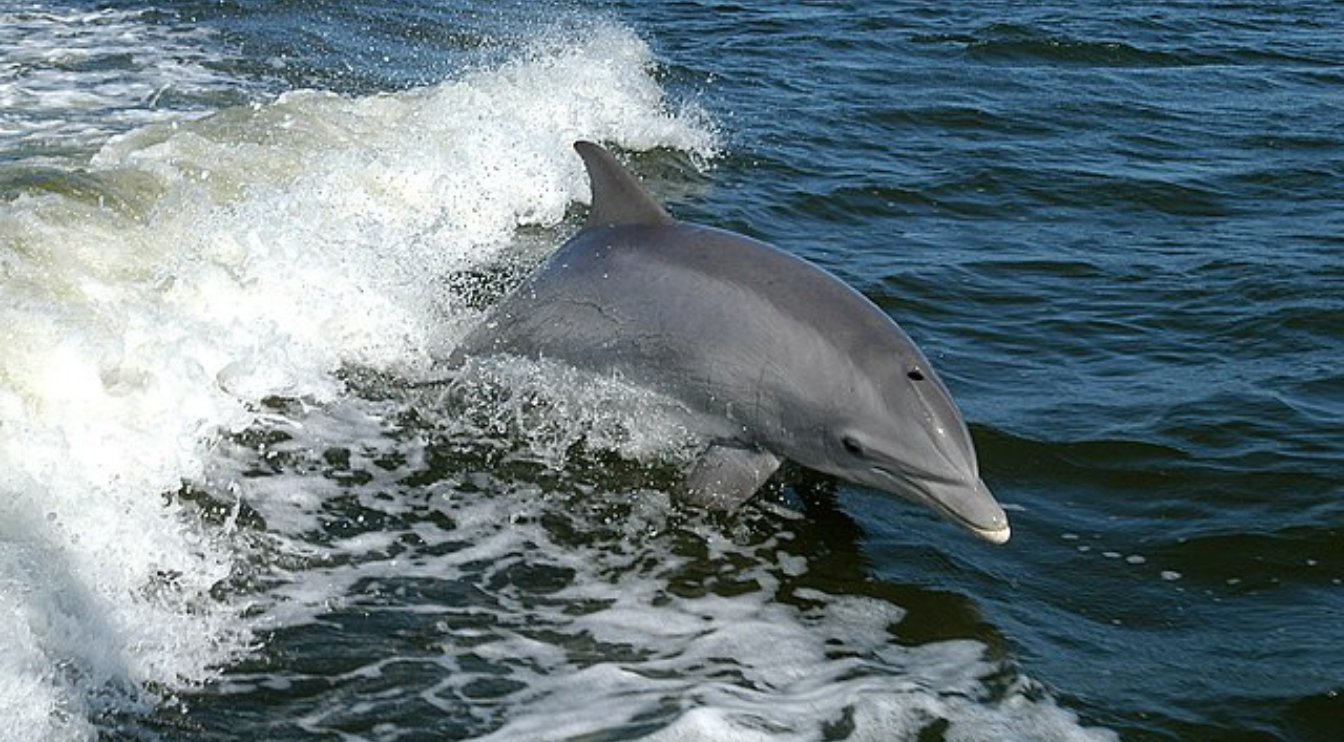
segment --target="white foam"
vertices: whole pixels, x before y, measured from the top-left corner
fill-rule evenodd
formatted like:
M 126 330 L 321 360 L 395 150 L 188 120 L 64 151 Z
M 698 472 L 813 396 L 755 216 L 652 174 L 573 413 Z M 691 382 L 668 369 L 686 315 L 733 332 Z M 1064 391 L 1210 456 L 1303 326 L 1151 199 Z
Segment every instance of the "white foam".
M 449 394 L 466 414 L 453 424 L 460 426 L 473 425 L 483 439 L 507 437 L 524 445 L 524 449 L 510 455 L 558 469 L 563 468 L 574 445 L 582 445 L 635 460 L 660 459 L 687 465 L 699 441 L 692 432 L 691 412 L 678 402 L 648 389 L 636 387 L 619 378 L 589 373 L 551 361 L 505 357 L 470 359 L 456 376 Z
M 210 590 L 241 568 L 251 542 L 232 540 L 230 530 L 201 524 L 193 509 L 163 498 L 185 481 L 203 481 L 219 431 L 237 430 L 258 417 L 258 399 L 276 394 L 329 403 L 341 393 L 334 373 L 344 365 L 406 369 L 425 368 L 469 315 L 443 287 L 448 272 L 494 258 L 521 225 L 555 225 L 570 203 L 587 197 L 580 161 L 568 146 L 580 136 L 636 148 L 669 146 L 709 153 L 714 136 L 694 112 L 671 109 L 651 76 L 649 50 L 635 35 L 616 27 L 585 28 L 585 39 L 548 38 L 511 63 L 420 90 L 357 99 L 301 90 L 271 102 L 130 130 L 101 147 L 75 195 L 32 193 L 0 205 L 0 461 L 0 614 L 5 620 L 0 708 L 25 710 L 0 736 L 26 740 L 91 738 L 100 712 L 158 700 L 157 691 L 196 687 L 252 646 L 247 607 L 216 600 Z M 51 13 L 24 20 L 55 36 L 65 21 L 112 36 L 135 17 L 108 12 L 79 19 Z M 47 88 L 22 79 L 6 89 L 35 121 L 80 103 L 28 95 Z M 93 89 L 112 100 L 138 99 L 148 87 Z M 290 510 L 299 529 L 304 515 L 300 502 Z M 350 542 L 347 550 L 376 549 L 374 543 Z

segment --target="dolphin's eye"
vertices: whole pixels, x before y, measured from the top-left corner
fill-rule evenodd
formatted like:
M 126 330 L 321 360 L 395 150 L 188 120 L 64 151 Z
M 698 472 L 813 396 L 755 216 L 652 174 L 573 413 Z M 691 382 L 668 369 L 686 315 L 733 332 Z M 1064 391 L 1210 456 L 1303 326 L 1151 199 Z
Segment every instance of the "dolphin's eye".
M 843 447 L 846 452 L 857 457 L 862 457 L 864 454 L 864 448 L 858 441 L 851 437 L 845 436 L 841 442 Z
M 907 373 L 907 378 L 913 381 L 922 381 L 926 378 L 923 372 L 918 368 L 912 368 Z

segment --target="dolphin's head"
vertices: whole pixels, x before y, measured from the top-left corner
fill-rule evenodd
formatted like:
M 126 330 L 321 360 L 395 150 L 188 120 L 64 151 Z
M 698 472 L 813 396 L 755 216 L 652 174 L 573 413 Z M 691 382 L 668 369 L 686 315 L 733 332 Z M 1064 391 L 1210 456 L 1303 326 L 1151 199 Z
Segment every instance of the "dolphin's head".
M 851 367 L 846 388 L 849 404 L 838 405 L 818 433 L 826 438 L 819 447 L 826 459 L 814 468 L 924 504 L 986 540 L 1000 545 L 1008 540 L 1011 533 L 1006 515 L 981 479 L 973 443 L 963 419 L 949 393 L 918 348 L 900 333 L 901 347 L 883 354 L 880 361 Z

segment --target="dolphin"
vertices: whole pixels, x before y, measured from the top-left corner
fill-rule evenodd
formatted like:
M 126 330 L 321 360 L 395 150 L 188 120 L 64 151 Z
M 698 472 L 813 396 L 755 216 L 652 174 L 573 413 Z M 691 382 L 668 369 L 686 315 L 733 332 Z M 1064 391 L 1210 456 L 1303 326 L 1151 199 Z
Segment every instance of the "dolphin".
M 732 511 L 748 501 L 785 459 L 827 474 L 919 502 L 992 543 L 1005 543 L 1011 534 L 1006 515 L 981 480 L 971 436 L 951 396 L 919 348 L 885 312 L 832 274 L 766 243 L 723 230 L 675 220 L 610 153 L 594 143 L 576 142 L 592 186 L 592 206 L 584 227 L 487 314 L 450 355 L 449 365 L 460 365 L 467 357 L 502 354 L 554 360 L 596 373 L 613 374 L 668 395 L 688 409 L 705 447 L 685 478 L 682 495 L 706 507 Z

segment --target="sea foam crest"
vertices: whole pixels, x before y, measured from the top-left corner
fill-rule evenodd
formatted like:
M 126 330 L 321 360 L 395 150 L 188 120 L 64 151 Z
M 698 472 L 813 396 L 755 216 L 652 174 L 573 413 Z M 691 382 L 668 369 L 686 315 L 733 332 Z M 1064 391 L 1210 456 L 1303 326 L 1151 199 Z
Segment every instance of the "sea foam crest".
M 4 735 L 27 740 L 93 738 L 98 716 L 160 697 L 146 690 L 193 687 L 248 650 L 252 640 L 243 607 L 219 601 L 210 592 L 242 558 L 227 529 L 203 525 L 166 494 L 202 476 L 213 440 L 256 419 L 257 400 L 272 394 L 328 401 L 341 393 L 332 373 L 345 364 L 387 369 L 423 367 L 448 344 L 466 314 L 443 284 L 447 273 L 492 258 L 510 243 L 518 226 L 555 224 L 588 189 L 571 141 L 583 137 L 635 148 L 666 146 L 709 153 L 714 134 L 695 111 L 670 109 L 651 73 L 651 53 L 642 41 L 621 27 L 586 28 L 585 39 L 546 39 L 511 62 L 419 90 L 357 98 L 300 90 L 268 102 L 136 129 L 105 143 L 86 172 L 0 205 L 0 322 L 6 350 L 0 357 L 0 612 L 4 620 L 0 708 L 12 709 Z

